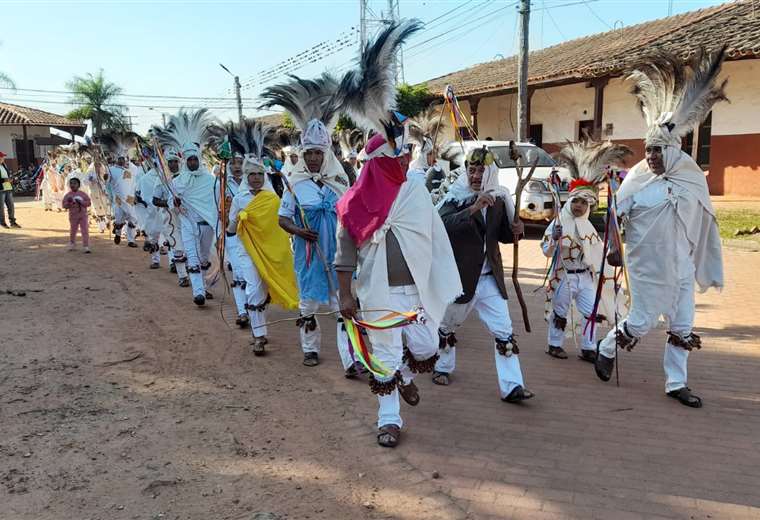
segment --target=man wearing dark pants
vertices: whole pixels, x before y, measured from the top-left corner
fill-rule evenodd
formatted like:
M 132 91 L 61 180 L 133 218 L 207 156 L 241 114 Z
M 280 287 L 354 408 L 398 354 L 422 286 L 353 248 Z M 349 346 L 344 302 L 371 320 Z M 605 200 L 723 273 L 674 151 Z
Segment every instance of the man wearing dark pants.
M 10 175 L 4 163 L 6 155 L 0 151 L 0 226 L 7 229 L 8 227 L 20 228 L 15 219 L 12 183 L 11 184 Z M 5 208 L 7 208 L 10 227 L 5 220 Z

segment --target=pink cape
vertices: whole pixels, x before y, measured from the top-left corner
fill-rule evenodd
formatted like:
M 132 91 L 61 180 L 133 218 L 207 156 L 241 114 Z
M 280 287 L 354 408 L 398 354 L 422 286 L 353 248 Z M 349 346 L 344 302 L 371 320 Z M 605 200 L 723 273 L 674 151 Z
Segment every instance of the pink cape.
M 368 161 L 363 167 L 357 182 L 352 186 L 338 202 L 336 206 L 338 218 L 359 248 L 373 233 L 385 223 L 390 209 L 398 194 L 401 186 L 406 180 L 406 175 L 396 158 L 384 156 L 379 156 Z M 381 135 L 375 135 L 367 145 L 367 152 L 370 153 L 385 142 Z

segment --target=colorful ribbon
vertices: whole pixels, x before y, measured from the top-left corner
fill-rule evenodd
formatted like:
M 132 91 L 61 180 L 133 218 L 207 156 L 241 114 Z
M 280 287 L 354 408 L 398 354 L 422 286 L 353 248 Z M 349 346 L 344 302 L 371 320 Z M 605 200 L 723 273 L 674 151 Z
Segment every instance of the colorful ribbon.
M 344 322 L 345 328 L 349 341 L 349 352 L 354 362 L 358 362 L 374 375 L 378 377 L 391 377 L 395 372 L 389 369 L 375 356 L 369 350 L 363 336 L 358 327 L 374 330 L 387 330 L 419 322 L 421 318 L 418 311 L 409 312 L 392 312 L 374 321 L 366 321 L 355 319 Z

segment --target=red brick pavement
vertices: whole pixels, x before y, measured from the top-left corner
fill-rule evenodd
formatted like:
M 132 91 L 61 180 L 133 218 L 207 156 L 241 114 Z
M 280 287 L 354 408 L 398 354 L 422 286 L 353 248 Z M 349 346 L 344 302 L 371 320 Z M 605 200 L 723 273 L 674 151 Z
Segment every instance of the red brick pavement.
M 726 290 L 699 295 L 695 330 L 703 336 L 704 349 L 691 355 L 690 384 L 706 404 L 701 410 L 688 409 L 665 396 L 662 363 L 665 330 L 652 331 L 631 353 L 621 353 L 620 387 L 597 380 L 591 365 L 574 359 L 558 360 L 545 356 L 546 326 L 542 318 L 543 295 L 532 291 L 542 280 L 544 262 L 534 239 L 521 246 L 523 288 L 532 315 L 533 334 L 524 334 L 516 301 L 509 302 L 516 329 L 520 334 L 521 360 L 527 384 L 538 396 L 518 407 L 503 403 L 498 398 L 491 339 L 474 316 L 459 331 L 458 368 L 450 387 L 433 386 L 427 376 L 419 379 L 422 401 L 416 409 L 403 408 L 407 431 L 397 453 L 425 474 L 440 473 L 441 479 L 432 481 L 470 518 L 558 519 L 563 518 L 637 519 L 651 518 L 718 519 L 760 518 L 760 343 L 758 254 L 725 250 Z M 346 381 L 331 372 L 336 388 L 356 396 L 367 427 L 374 427 L 374 400 L 355 382 Z

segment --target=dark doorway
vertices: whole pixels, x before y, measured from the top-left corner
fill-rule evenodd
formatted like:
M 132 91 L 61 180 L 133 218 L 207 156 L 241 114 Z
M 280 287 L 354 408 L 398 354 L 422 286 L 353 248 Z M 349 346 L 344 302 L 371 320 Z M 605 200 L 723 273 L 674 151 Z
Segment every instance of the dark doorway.
M 542 124 L 532 124 L 529 128 L 529 141 L 539 148 L 543 146 L 542 135 Z
M 594 132 L 594 119 L 584 120 L 579 121 L 578 126 L 578 134 L 577 139 L 580 141 L 584 141 L 588 139 L 593 136 Z
M 34 149 L 34 141 L 32 140 L 14 139 L 15 154 L 17 159 L 18 168 L 24 168 L 31 164 L 35 164 Z

